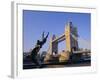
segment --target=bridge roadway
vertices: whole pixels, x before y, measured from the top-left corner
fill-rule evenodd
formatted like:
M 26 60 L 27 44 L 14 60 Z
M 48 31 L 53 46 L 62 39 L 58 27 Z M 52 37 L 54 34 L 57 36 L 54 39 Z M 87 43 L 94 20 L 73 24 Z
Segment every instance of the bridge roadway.
M 48 63 L 41 63 L 41 66 L 38 66 L 33 63 L 31 63 L 27 64 L 29 63 L 23 64 L 23 69 L 30 69 L 43 68 L 48 68 L 48 65 L 50 69 L 50 66 L 55 65 L 55 67 L 55 68 L 59 68 L 60 67 L 56 67 L 58 65 L 63 65 L 63 67 L 73 67 L 77 66 L 75 67 L 82 66 L 90 66 L 91 64 L 91 60 L 79 60 L 81 61 L 73 62 L 69 61 L 65 62 L 66 61 L 62 62 L 55 62 L 51 61 Z
M 91 53 L 91 51 L 89 50 L 85 50 L 81 51 L 73 51 L 74 54 L 78 54 L 87 53 Z

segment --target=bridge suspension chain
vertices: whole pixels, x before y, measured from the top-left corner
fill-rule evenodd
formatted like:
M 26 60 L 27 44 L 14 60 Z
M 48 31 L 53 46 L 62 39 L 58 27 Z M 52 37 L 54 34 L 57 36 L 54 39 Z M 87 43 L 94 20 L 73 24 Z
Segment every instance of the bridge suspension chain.
M 90 43 L 86 40 L 80 37 L 78 38 L 74 35 L 71 33 L 70 34 L 74 39 L 80 43 L 84 44 L 86 47 L 90 47 Z

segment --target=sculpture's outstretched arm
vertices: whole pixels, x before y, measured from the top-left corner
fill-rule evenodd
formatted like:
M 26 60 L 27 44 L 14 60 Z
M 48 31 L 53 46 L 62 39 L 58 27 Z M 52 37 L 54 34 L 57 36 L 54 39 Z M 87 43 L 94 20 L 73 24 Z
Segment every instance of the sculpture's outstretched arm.
M 42 41 L 44 38 L 44 31 L 42 34 Z
M 49 31 L 45 38 L 47 39 L 49 34 Z

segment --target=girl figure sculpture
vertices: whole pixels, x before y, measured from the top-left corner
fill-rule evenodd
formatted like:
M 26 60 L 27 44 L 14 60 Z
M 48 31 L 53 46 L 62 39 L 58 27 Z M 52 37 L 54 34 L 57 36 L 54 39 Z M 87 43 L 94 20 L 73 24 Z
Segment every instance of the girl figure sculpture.
M 37 40 L 37 42 L 35 48 L 32 49 L 31 54 L 31 58 L 32 62 L 36 64 L 37 66 L 41 66 L 41 63 L 40 65 L 39 61 L 37 57 L 38 53 L 42 47 L 46 42 L 49 34 L 49 31 L 48 33 L 44 38 L 44 31 L 42 35 L 42 40 L 40 41 L 41 40 Z

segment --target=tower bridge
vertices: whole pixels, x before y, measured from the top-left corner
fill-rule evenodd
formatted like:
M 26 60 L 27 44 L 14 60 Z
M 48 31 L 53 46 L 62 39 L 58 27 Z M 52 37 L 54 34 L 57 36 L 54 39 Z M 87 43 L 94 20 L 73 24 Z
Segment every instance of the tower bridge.
M 71 55 L 72 55 L 72 53 L 75 55 L 79 56 L 80 59 L 80 56 L 89 54 L 89 56 L 91 52 L 89 51 L 91 50 L 79 50 L 78 41 L 78 33 L 77 28 L 73 26 L 72 22 L 68 22 L 68 23 L 69 24 L 65 25 L 65 29 L 63 34 L 58 37 L 54 35 L 50 38 L 50 42 L 48 51 L 47 52 L 47 56 L 46 54 L 45 61 L 51 60 L 49 59 L 53 60 L 53 59 L 58 57 L 59 59 L 59 61 L 65 60 L 69 60 Z M 57 53 L 59 53 L 58 50 L 58 45 L 60 42 L 64 41 L 66 42 L 65 46 L 66 44 L 66 50 L 65 50 L 59 54 Z M 55 54 L 56 55 L 53 54 L 54 52 Z
M 78 38 L 77 34 L 78 36 L 77 29 L 75 26 L 74 28 L 72 22 L 69 22 L 65 27 L 65 31 L 64 32 L 61 36 L 57 37 L 54 35 L 51 37 L 50 42 L 50 47 L 49 45 L 50 49 L 49 47 L 49 53 L 54 53 L 52 52 L 58 53 L 58 44 L 63 41 L 65 40 L 66 42 L 66 50 L 70 52 L 71 52 L 72 48 L 75 48 L 73 49 L 78 50 Z M 75 37 L 75 38 L 74 39 L 74 37 Z

